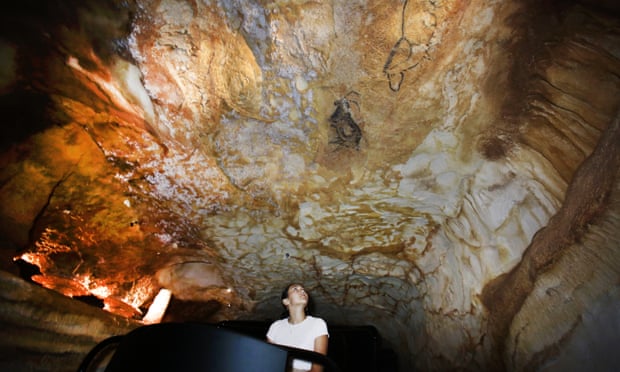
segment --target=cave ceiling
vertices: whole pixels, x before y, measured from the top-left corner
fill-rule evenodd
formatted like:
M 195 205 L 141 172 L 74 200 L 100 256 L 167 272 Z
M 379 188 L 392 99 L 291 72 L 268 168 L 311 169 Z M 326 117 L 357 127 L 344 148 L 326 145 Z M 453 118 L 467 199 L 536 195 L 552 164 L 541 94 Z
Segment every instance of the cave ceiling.
M 35 7 L 27 1 L 2 15 L 0 87 L 3 120 L 0 185 L 1 268 L 69 297 L 96 297 L 108 312 L 139 321 L 162 287 L 173 294 L 168 320 L 271 319 L 279 314 L 278 294 L 288 282 L 302 281 L 312 294 L 319 313 L 334 324 L 374 324 L 407 365 L 465 367 L 490 365 L 496 341 L 512 351 L 515 367 L 528 366 L 530 352 L 544 350 L 549 344 L 522 341 L 536 333 L 514 334 L 544 303 L 532 303 L 568 270 L 575 272 L 574 288 L 600 274 L 599 285 L 582 296 L 586 303 L 605 292 L 612 277 L 618 286 L 618 199 L 620 79 L 620 29 L 615 2 L 459 1 L 154 1 L 51 2 Z M 574 322 L 580 311 L 564 313 L 563 324 Z M 548 316 L 546 327 L 567 333 Z

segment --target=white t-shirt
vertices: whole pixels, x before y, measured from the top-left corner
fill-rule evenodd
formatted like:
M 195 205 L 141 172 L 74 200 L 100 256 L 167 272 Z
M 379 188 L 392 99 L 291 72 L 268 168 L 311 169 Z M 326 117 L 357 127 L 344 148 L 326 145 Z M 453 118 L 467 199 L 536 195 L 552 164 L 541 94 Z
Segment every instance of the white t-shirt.
M 324 335 L 329 336 L 326 323 L 323 319 L 307 315 L 305 320 L 297 324 L 290 324 L 287 318 L 278 320 L 272 323 L 267 333 L 267 338 L 277 344 L 313 351 L 314 351 L 314 342 L 317 337 Z M 311 363 L 301 360 L 293 359 L 293 369 L 307 370 L 311 370 Z

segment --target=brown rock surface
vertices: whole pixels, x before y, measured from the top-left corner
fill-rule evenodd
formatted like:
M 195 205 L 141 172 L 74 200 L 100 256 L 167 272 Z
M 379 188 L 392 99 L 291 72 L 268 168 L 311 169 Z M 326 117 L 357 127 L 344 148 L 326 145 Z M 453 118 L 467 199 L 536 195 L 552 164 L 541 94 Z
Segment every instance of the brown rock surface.
M 31 285 L 3 274 L 3 324 L 21 335 L 15 342 L 2 344 L 3 365 L 14 366 L 22 359 L 45 370 L 44 354 L 55 360 L 49 371 L 67 361 L 68 370 L 97 339 L 135 327 L 162 287 L 173 292 L 166 320 L 272 319 L 279 314 L 278 293 L 289 281 L 302 281 L 314 297 L 319 314 L 333 324 L 376 325 L 386 345 L 398 352 L 401 370 L 558 370 L 571 365 L 605 365 L 613 355 L 604 352 L 618 337 L 596 318 L 599 313 L 613 330 L 613 311 L 620 306 L 617 210 L 620 90 L 620 15 L 614 2 L 593 0 L 576 3 L 545 1 L 188 1 L 134 1 L 22 3 L 0 17 L 0 105 L 6 125 L 0 149 L 0 268 L 68 296 L 93 296 L 103 303 L 107 312 L 38 289 L 14 307 L 14 295 L 35 291 Z M 44 333 L 64 334 L 71 323 L 80 337 L 67 337 L 71 355 L 58 355 Z M 59 321 L 31 330 L 49 308 Z M 583 346 L 596 333 L 601 339 Z

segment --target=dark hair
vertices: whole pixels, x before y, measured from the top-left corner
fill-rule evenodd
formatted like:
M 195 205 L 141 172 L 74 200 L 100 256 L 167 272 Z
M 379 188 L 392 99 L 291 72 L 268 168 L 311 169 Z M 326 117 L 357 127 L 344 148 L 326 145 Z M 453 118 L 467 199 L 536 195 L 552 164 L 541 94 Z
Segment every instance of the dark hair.
M 289 283 L 283 290 L 281 294 L 281 300 L 288 298 L 288 292 L 291 286 L 292 286 L 298 283 Z
M 306 315 L 311 315 L 313 306 L 313 302 L 312 297 L 307 290 L 306 292 L 308 296 L 308 302 L 306 306 L 305 311 Z M 298 282 L 292 282 L 287 285 L 284 289 L 281 294 L 281 301 L 288 298 L 288 292 L 292 285 L 300 285 L 300 283 Z M 281 315 L 281 318 L 285 318 L 289 316 L 288 308 L 281 302 L 283 307 L 284 307 L 284 310 Z

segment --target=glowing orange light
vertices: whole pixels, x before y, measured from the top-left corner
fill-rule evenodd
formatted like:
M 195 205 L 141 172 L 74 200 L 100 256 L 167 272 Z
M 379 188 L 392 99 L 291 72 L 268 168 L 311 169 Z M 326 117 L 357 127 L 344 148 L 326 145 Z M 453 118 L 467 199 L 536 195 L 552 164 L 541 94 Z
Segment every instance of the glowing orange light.
M 80 275 L 74 279 L 76 280 L 89 290 L 89 292 L 100 299 L 104 299 L 112 295 L 112 292 L 108 286 L 97 283 L 91 279 L 90 275 Z

